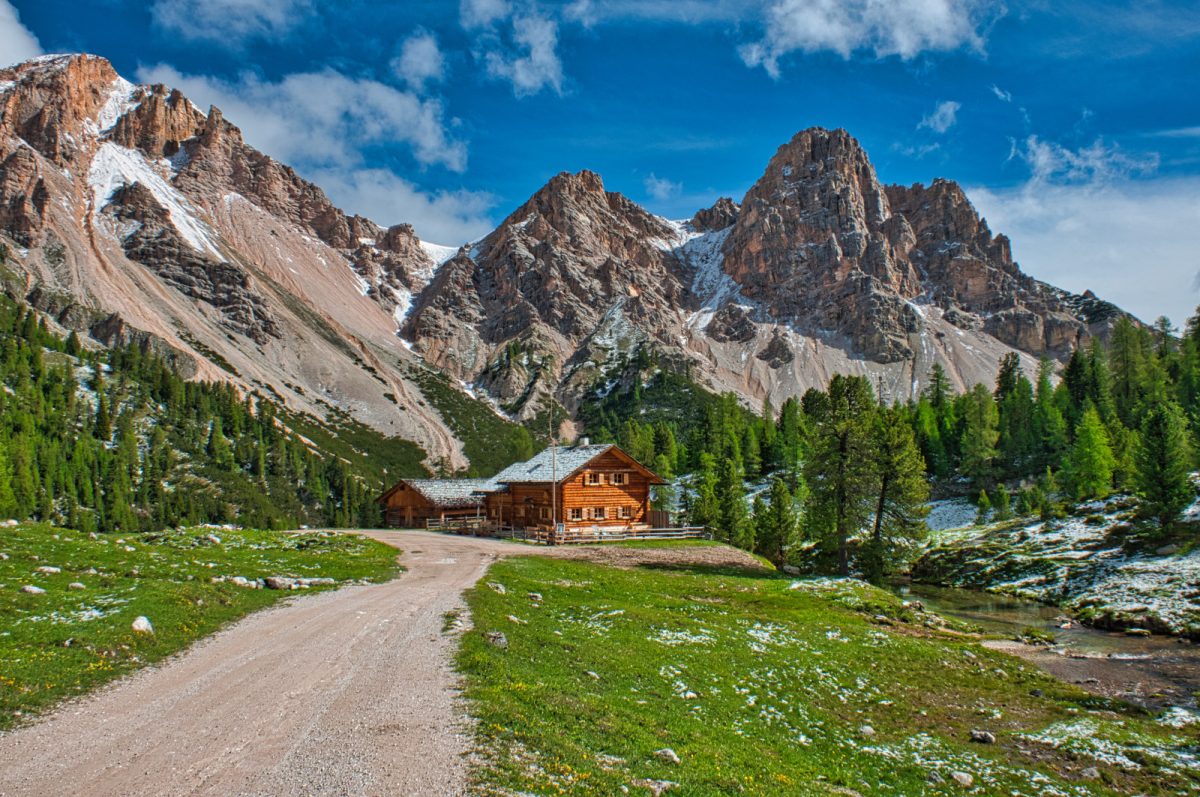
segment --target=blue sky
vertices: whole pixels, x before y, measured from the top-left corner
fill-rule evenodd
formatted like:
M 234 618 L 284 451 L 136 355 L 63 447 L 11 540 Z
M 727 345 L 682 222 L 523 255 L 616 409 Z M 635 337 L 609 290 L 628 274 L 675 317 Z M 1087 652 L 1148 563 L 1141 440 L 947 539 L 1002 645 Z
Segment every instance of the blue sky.
M 779 145 L 808 125 L 843 126 L 863 142 L 884 182 L 906 183 L 944 177 L 960 181 L 996 231 L 1009 234 L 1022 267 L 1038 277 L 1078 292 L 1088 288 L 1148 319 L 1164 313 L 1181 325 L 1200 299 L 1200 4 L 1193 2 L 926 0 L 563 0 L 490 0 L 322 3 L 315 0 L 0 0 L 0 62 L 44 52 L 86 51 L 105 56 L 129 79 L 178 85 L 199 105 L 216 104 L 259 147 L 322 185 L 340 205 L 386 224 L 409 220 L 429 240 L 456 244 L 486 232 L 559 170 L 594 169 L 615 189 L 663 215 L 685 218 L 723 194 L 739 200 Z

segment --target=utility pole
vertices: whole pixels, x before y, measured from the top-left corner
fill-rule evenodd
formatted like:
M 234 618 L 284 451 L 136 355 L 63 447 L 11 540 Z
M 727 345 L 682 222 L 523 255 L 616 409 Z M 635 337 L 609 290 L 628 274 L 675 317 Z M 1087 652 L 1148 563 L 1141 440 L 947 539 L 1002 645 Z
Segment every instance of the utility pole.
M 551 401 L 549 421 L 550 429 L 550 437 L 552 468 L 551 498 L 552 504 L 552 531 L 551 538 L 554 539 L 557 535 L 558 531 L 557 508 L 557 444 L 554 426 L 554 404 L 552 399 Z

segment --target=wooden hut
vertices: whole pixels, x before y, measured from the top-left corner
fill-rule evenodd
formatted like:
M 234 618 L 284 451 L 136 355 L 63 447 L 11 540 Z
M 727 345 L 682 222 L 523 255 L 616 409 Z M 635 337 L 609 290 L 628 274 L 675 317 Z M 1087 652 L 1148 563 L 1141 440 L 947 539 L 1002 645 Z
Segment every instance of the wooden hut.
M 615 445 L 584 445 L 548 448 L 528 461 L 511 465 L 492 479 L 498 487 L 485 497 L 489 523 L 499 527 L 552 529 L 559 524 L 566 529 L 614 528 L 639 529 L 649 526 L 651 487 L 665 482 Z
M 497 488 L 493 480 L 477 479 L 402 479 L 377 499 L 384 509 L 385 524 L 390 527 L 411 528 L 426 527 L 430 522 L 445 523 L 452 520 L 476 518 L 483 519 L 485 514 L 485 494 Z

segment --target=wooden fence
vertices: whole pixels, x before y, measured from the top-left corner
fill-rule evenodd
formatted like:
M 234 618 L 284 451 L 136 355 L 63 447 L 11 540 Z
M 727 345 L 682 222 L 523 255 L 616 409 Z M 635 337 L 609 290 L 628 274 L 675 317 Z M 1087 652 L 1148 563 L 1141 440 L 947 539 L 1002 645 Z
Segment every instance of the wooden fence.
M 631 528 L 595 526 L 567 528 L 558 530 L 547 528 L 512 529 L 495 529 L 496 536 L 550 545 L 599 543 L 631 540 L 712 539 L 706 527 L 644 528 Z
M 428 519 L 426 523 L 426 530 L 461 534 L 467 534 L 480 535 L 488 533 L 491 529 L 487 519 L 482 517 L 462 517 L 458 518 L 447 518 L 443 519 L 433 518 Z

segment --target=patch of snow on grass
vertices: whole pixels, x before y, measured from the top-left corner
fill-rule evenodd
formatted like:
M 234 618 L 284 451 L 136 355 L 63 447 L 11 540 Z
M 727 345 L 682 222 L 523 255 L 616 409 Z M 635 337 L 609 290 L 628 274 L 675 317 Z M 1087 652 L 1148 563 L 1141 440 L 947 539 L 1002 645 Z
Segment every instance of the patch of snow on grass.
M 976 508 L 965 498 L 955 498 L 935 501 L 929 504 L 930 512 L 926 520 L 927 525 L 933 533 L 960 529 L 973 525 L 977 514 Z
M 695 632 L 681 630 L 661 629 L 646 638 L 650 640 L 671 647 L 690 644 L 706 645 L 714 641 L 714 637 L 707 630 L 703 628 Z

